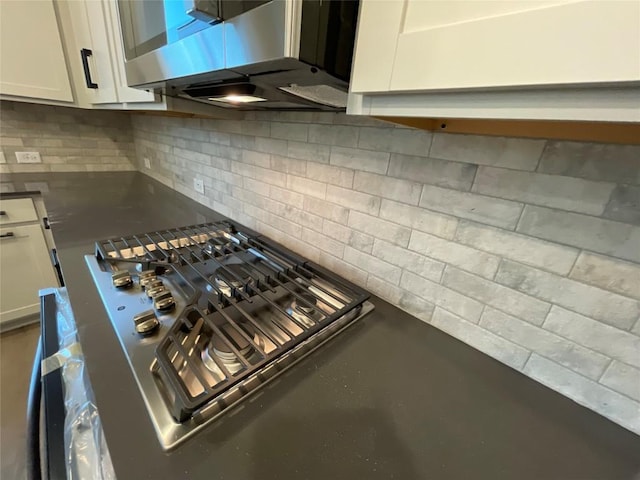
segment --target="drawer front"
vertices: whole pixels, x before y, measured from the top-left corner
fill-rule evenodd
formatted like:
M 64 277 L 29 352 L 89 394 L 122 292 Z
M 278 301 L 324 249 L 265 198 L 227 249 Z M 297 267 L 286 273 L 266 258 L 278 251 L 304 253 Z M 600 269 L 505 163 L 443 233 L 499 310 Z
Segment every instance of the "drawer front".
M 57 281 L 40 224 L 31 224 L 16 226 L 3 226 L 0 230 L 0 290 L 2 294 L 2 301 L 0 305 L 0 331 L 5 328 L 6 322 L 18 319 L 30 314 L 37 313 L 39 308 L 39 298 L 38 293 L 40 289 L 57 286 Z
M 7 225 L 22 222 L 37 221 L 38 217 L 33 202 L 31 198 L 21 198 L 17 199 L 0 200 L 0 225 Z

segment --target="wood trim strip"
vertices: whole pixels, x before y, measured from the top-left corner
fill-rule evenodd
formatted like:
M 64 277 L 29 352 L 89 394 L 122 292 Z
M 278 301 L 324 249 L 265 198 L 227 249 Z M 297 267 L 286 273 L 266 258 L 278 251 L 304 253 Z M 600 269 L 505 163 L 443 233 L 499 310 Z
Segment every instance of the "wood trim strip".
M 378 119 L 425 130 L 442 132 L 514 137 L 535 138 L 543 138 L 595 142 L 625 144 L 640 144 L 640 123 L 622 122 L 583 122 L 532 120 L 455 119 L 403 117 L 391 117 L 377 116 Z

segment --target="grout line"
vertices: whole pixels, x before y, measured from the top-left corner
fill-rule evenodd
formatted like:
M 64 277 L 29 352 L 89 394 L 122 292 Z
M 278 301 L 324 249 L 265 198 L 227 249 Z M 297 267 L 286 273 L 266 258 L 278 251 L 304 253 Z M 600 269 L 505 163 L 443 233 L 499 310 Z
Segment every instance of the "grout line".
M 529 350 L 529 354 L 527 358 L 520 369 L 524 370 L 529 361 L 534 353 L 536 353 L 532 350 Z M 530 376 L 529 376 L 529 378 L 534 378 Z M 541 383 L 540 381 L 539 383 Z
M 640 321 L 640 315 L 637 321 L 636 321 L 629 331 L 632 335 L 640 335 L 635 333 L 634 334 L 633 330 L 640 330 Z M 639 327 L 639 328 L 637 328 L 635 327 Z
M 427 157 L 430 158 L 431 158 L 431 151 L 435 136 L 437 132 L 433 131 L 432 130 L 428 149 L 427 150 Z
M 490 280 L 494 283 L 499 283 L 494 279 L 496 279 L 498 272 L 499 272 L 504 260 L 504 257 L 498 255 L 499 261 L 496 270 L 492 276 Z
M 464 244 L 458 241 L 457 236 L 461 221 L 458 219 L 455 226 L 452 237 L 452 238 L 448 240 L 451 241 L 455 243 L 460 245 L 464 245 Z M 475 249 L 474 247 L 470 247 L 470 248 L 474 248 Z M 479 250 L 480 252 L 480 249 L 476 249 Z
M 445 271 L 448 265 L 446 262 L 442 262 L 444 265 L 440 273 L 437 283 L 441 285 L 443 285 L 442 282 L 444 278 Z
M 539 327 L 542 329 L 544 329 L 546 331 L 550 331 L 545 328 L 545 325 L 547 321 L 548 320 L 552 309 L 555 304 L 554 304 L 550 302 L 547 303 L 550 303 L 549 308 L 542 323 L 541 323 Z
M 476 325 L 477 325 L 484 330 L 491 331 L 483 326 L 484 325 L 480 325 L 481 320 L 482 322 L 483 316 L 487 307 L 487 303 L 483 304 L 479 317 L 476 323 Z
M 572 274 L 579 259 L 584 252 L 586 250 L 582 249 L 579 249 L 575 259 L 569 271 L 566 275 L 566 277 L 575 281 L 579 281 L 572 278 L 571 275 Z M 587 284 L 586 282 L 583 283 Z M 584 282 L 579 282 L 582 283 Z M 592 285 L 595 286 L 597 285 Z M 609 291 L 611 290 L 606 290 Z
M 547 148 L 549 143 L 549 141 L 547 138 L 545 141 L 545 144 L 543 148 L 536 164 L 536 166 L 533 171 L 534 172 L 538 172 L 542 159 Z
M 473 178 L 468 190 L 465 191 L 469 192 L 473 192 L 473 188 L 477 178 L 478 170 L 480 169 L 480 165 L 476 164 L 474 165 L 476 165 L 476 169 L 475 169 Z
M 523 218 L 525 209 L 528 204 L 524 203 L 519 216 L 515 226 L 513 230 L 511 230 L 509 231 L 518 232 L 518 228 L 521 226 L 522 218 Z
M 598 377 L 596 381 L 596 382 L 600 384 L 601 379 L 602 379 L 612 365 L 614 361 L 613 357 L 612 359 L 611 357 L 609 362 L 602 372 Z
M 613 198 L 616 191 L 620 186 L 620 184 L 613 182 L 606 182 L 609 183 L 613 183 L 614 187 L 611 191 L 607 200 L 604 205 L 602 213 L 599 216 L 603 218 L 607 218 L 603 216 L 607 210 L 607 208 L 611 202 Z
M 451 264 L 444 262 L 444 267 L 442 270 L 438 284 L 445 286 L 446 288 L 450 288 L 451 287 L 446 287 L 442 282 L 444 278 L 445 274 L 448 270 Z M 428 257 L 426 258 L 431 258 L 429 257 Z

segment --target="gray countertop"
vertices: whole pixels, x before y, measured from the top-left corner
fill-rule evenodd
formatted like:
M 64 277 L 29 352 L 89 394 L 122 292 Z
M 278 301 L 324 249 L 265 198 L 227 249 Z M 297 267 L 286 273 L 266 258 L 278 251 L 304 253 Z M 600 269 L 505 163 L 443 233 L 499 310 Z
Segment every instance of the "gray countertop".
M 640 437 L 620 427 L 375 297 L 375 311 L 306 359 L 220 421 L 168 454 L 161 450 L 131 372 L 82 257 L 92 252 L 95 239 L 220 219 L 219 215 L 139 173 L 21 174 L 3 176 L 3 182 L 11 181 L 19 192 L 26 182 L 47 182 L 43 193 L 96 399 L 118 479 L 167 478 L 248 479 L 413 478 L 562 479 L 630 479 L 640 474 Z

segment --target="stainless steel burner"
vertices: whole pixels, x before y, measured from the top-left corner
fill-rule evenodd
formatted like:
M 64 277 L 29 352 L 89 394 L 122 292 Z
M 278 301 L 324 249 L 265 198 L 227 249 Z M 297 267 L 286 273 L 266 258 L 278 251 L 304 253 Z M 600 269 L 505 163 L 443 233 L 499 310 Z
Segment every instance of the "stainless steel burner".
M 218 289 L 227 297 L 232 297 L 232 289 L 242 289 L 245 285 L 253 283 L 253 279 L 247 272 L 246 267 L 244 267 L 240 264 L 233 263 L 224 265 L 224 268 L 219 268 L 215 273 L 213 277 L 213 281 Z
M 222 372 L 216 361 L 217 360 L 223 364 L 231 374 L 235 374 L 243 368 L 243 364 L 225 341 L 219 335 L 213 336 L 207 347 L 202 351 L 202 359 L 206 367 L 211 371 L 217 374 Z M 232 325 L 227 325 L 221 329 L 227 338 L 233 343 L 235 348 L 243 357 L 248 359 L 255 353 L 253 345 Z M 256 344 L 260 344 L 258 333 L 246 335 L 250 337 L 253 336 L 253 339 Z M 243 330 L 252 330 L 243 325 Z
M 313 295 L 305 292 L 298 294 L 304 301 L 294 298 L 289 305 L 285 311 L 296 320 L 304 324 L 305 326 L 310 327 L 322 319 L 324 315 L 317 305 L 317 300 Z
M 204 251 L 208 254 L 212 256 L 213 256 L 217 253 L 221 253 L 225 250 L 225 246 L 226 245 L 218 243 L 216 240 L 212 239 L 205 244 Z M 218 238 L 220 237 L 215 237 Z

